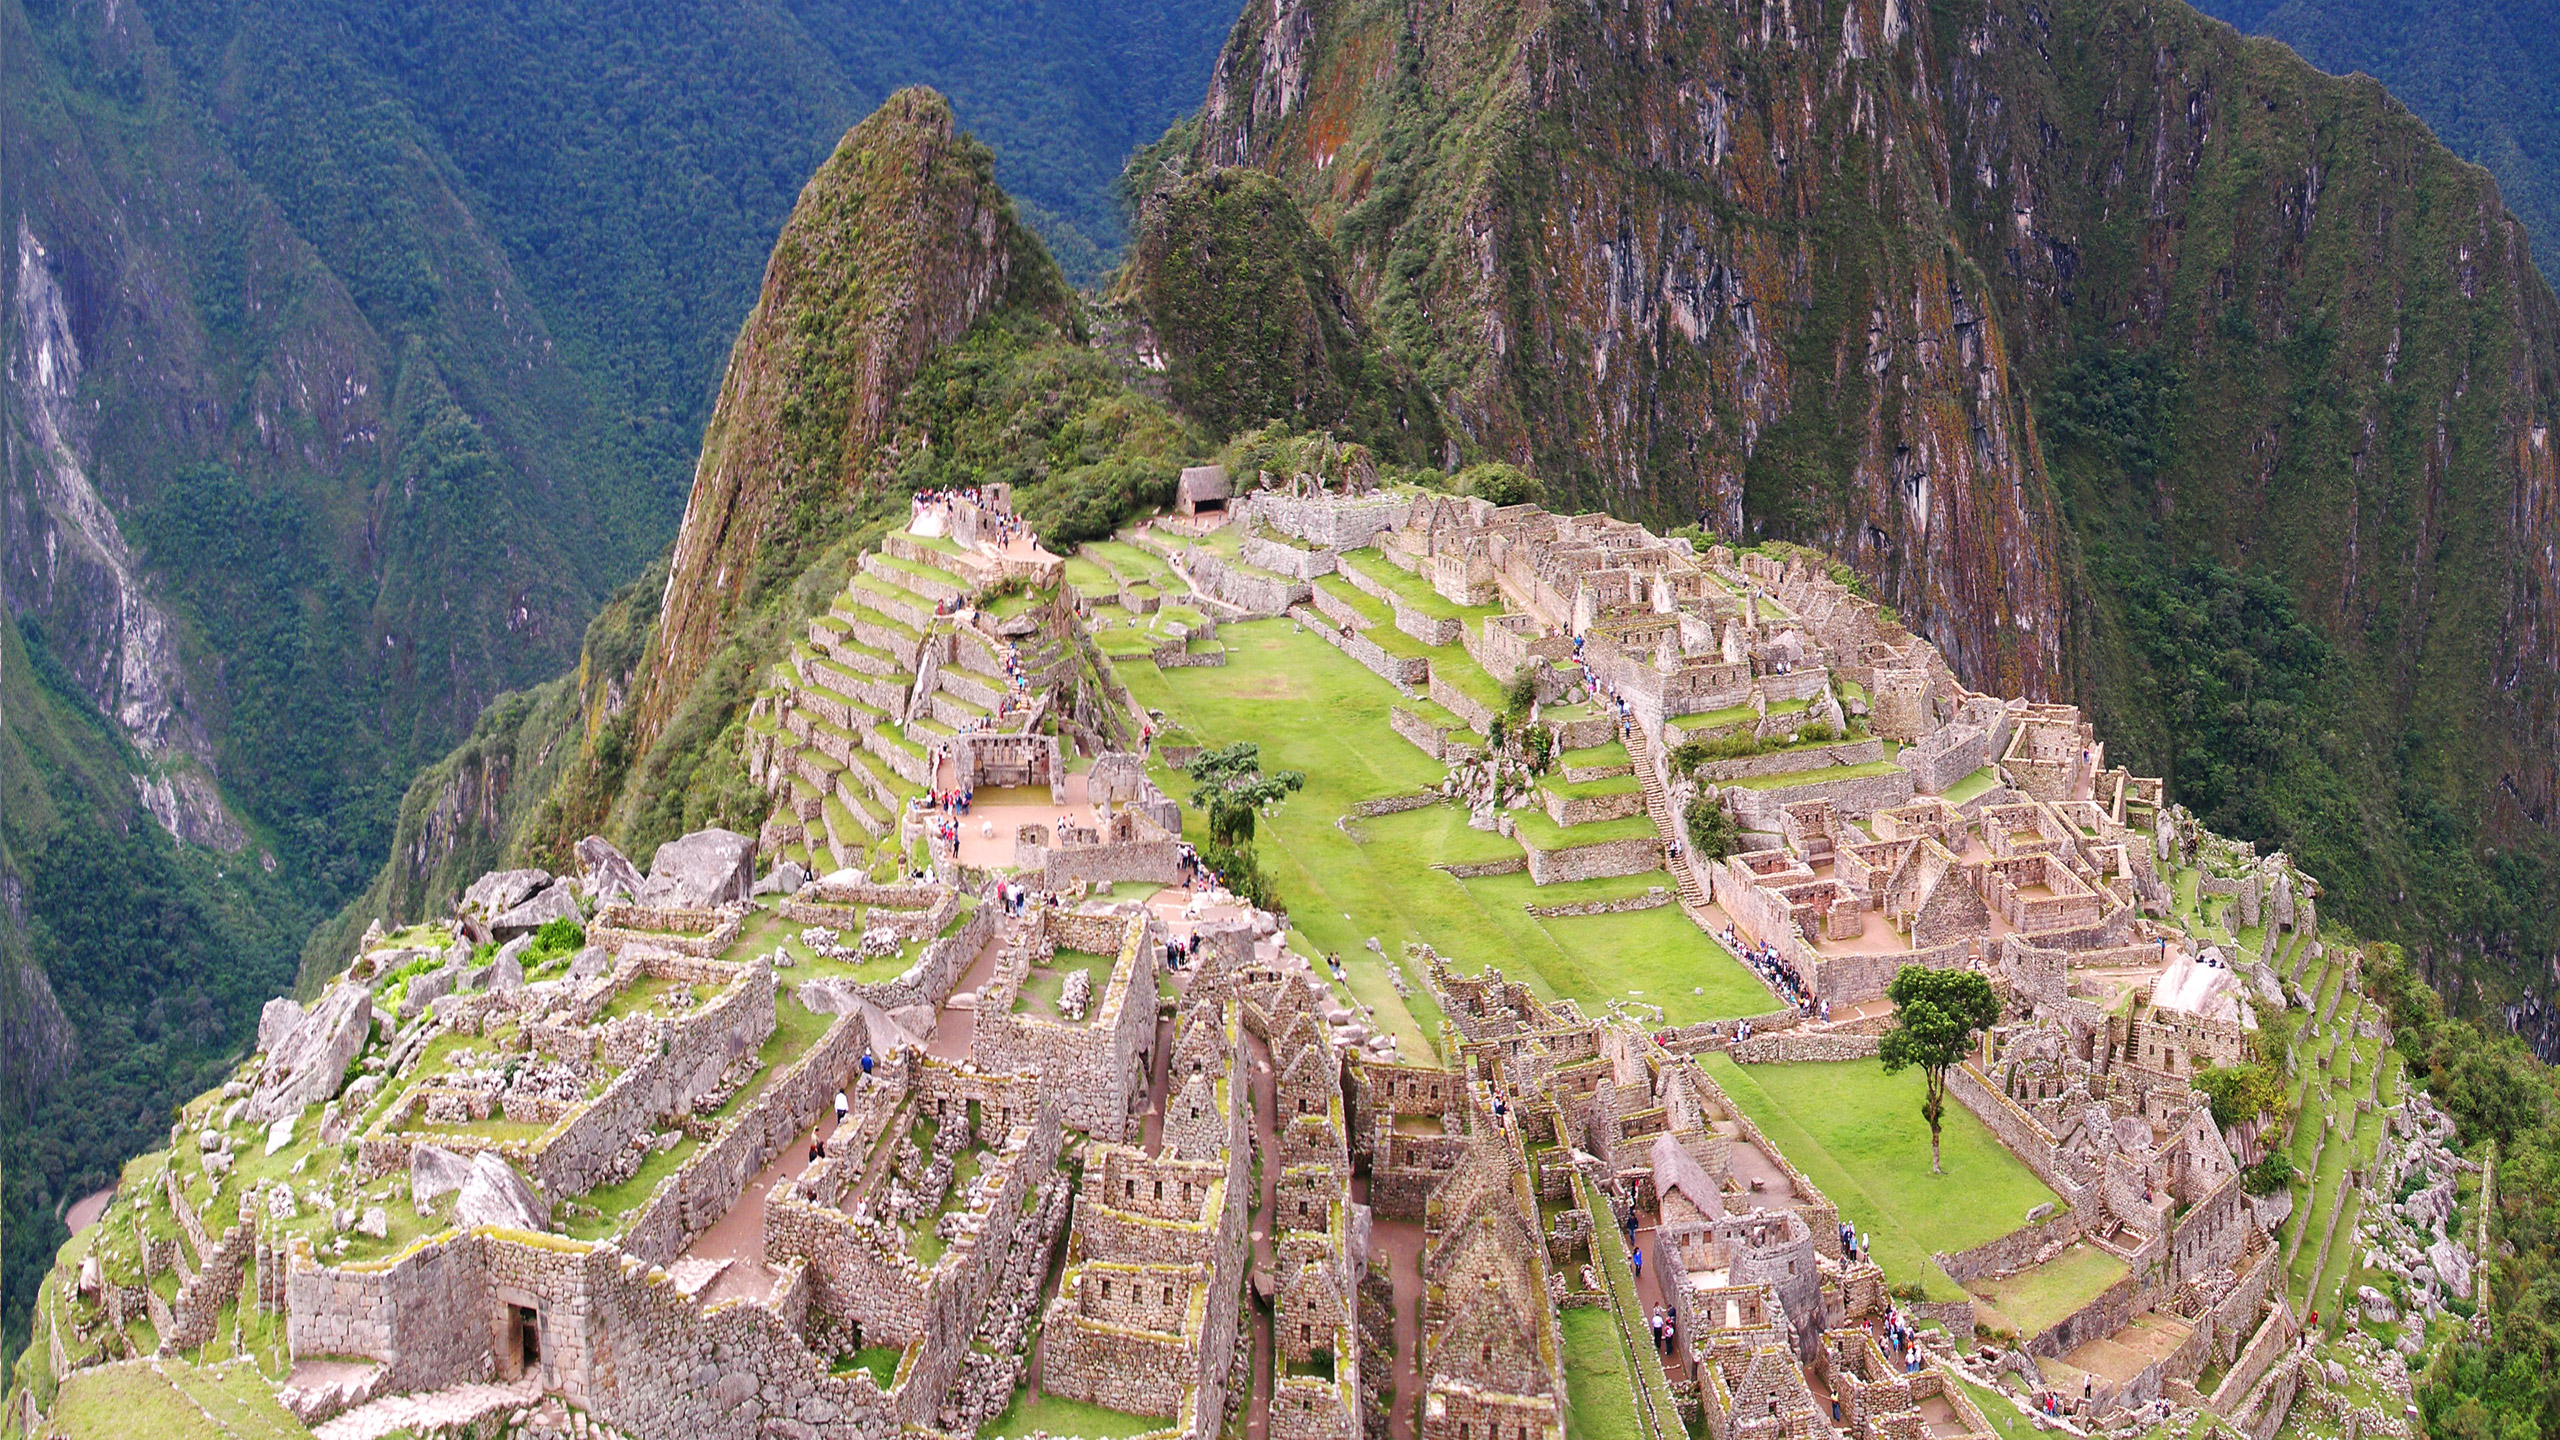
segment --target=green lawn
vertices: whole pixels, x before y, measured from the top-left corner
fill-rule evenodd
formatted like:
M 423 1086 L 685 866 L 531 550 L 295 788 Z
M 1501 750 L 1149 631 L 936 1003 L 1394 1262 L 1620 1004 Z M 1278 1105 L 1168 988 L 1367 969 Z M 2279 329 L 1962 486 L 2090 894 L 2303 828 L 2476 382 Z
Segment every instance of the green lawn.
M 1340 563 L 1389 590 L 1403 606 L 1433 619 L 1457 619 L 1473 625 L 1485 617 L 1504 612 L 1502 605 L 1466 606 L 1449 601 L 1419 575 L 1405 571 L 1374 548 L 1347 552 L 1340 557 Z
M 1396 995 L 1380 959 L 1364 945 L 1374 935 L 1395 962 L 1407 941 L 1427 941 L 1469 972 L 1493 963 L 1548 996 L 1575 996 L 1589 1005 L 1639 988 L 1676 1023 L 1767 1012 L 1774 1004 L 1756 980 L 1673 906 L 1615 916 L 1538 919 L 1523 907 L 1636 894 L 1667 879 L 1660 874 L 1535 888 L 1523 874 L 1460 882 L 1432 865 L 1505 859 L 1520 853 L 1511 840 L 1467 828 L 1465 811 L 1444 804 L 1351 823 L 1352 835 L 1334 824 L 1358 800 L 1415 791 L 1437 783 L 1446 770 L 1388 729 L 1388 709 L 1404 702 L 1394 689 L 1316 637 L 1275 620 L 1221 627 L 1231 652 L 1228 666 L 1161 672 L 1146 662 L 1121 662 L 1116 668 L 1139 704 L 1162 709 L 1204 742 L 1258 741 L 1265 767 L 1302 770 L 1308 785 L 1261 827 L 1258 854 L 1280 890 L 1302 949 L 1342 956 L 1352 995 L 1373 1006 L 1410 1057 L 1429 1056 L 1439 1021 L 1418 973 L 1408 971 L 1411 999 Z M 1167 793 L 1187 801 L 1191 789 L 1182 777 L 1160 768 L 1155 777 Z
M 1633 1385 L 1623 1347 L 1610 1311 L 1604 1306 L 1585 1306 L 1563 1311 L 1560 1318 L 1563 1335 L 1566 1386 L 1569 1397 L 1567 1432 L 1572 1440 L 1639 1440 L 1642 1430 L 1631 1399 Z
M 1989 765 L 1969 774 L 1947 790 L 1942 798 L 1949 804 L 1960 806 L 1996 787 L 1999 783 L 1996 771 Z
M 271 1387 L 252 1366 L 244 1364 L 202 1369 L 166 1359 L 152 1366 L 137 1362 L 78 1371 L 63 1381 L 51 1420 L 57 1433 L 74 1437 L 133 1437 L 137 1440 L 286 1440 L 311 1434 L 275 1400 Z
M 1013 1401 L 992 1426 L 979 1433 L 988 1440 L 1018 1440 L 1036 1433 L 1082 1437 L 1086 1440 L 1117 1440 L 1177 1427 L 1171 1419 L 1134 1415 L 1052 1395 L 1031 1398 L 1018 1390 Z
M 1925 1088 L 1917 1071 L 1888 1076 L 1875 1061 L 1740 1066 L 1718 1053 L 1706 1062 L 1734 1100 L 1839 1209 L 1843 1221 L 1872 1236 L 1875 1255 L 1891 1284 L 1922 1282 L 1933 1300 L 1959 1300 L 1965 1293 L 1930 1258 L 1934 1252 L 1964 1250 L 2018 1229 L 2032 1206 L 2060 1200 L 1962 1105 L 1949 1101 L 1944 1120 L 1945 1174 L 1931 1173 L 1929 1133 L 1919 1113 Z
M 1526 843 L 1542 851 L 1553 851 L 1619 840 L 1659 837 L 1650 815 L 1641 813 L 1612 820 L 1591 822 L 1558 828 L 1542 809 L 1531 808 L 1512 812 L 1516 834 Z M 1604 787 L 1613 782 L 1597 782 Z
M 2004 1279 L 1977 1281 L 1971 1288 L 1976 1296 L 1993 1307 L 2023 1339 L 2034 1336 L 2079 1309 L 2128 1272 L 2122 1261 L 2090 1244 L 2074 1244 L 2045 1263 Z

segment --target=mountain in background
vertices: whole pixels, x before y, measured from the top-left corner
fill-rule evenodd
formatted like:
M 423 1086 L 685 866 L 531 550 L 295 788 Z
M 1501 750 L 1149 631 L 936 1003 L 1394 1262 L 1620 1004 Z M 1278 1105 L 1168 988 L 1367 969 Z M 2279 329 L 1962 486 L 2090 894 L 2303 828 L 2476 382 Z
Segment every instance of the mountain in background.
M 1560 499 L 1745 540 L 1771 536 L 1819 546 L 1851 565 L 1978 688 L 2078 699 L 2135 770 L 2160 774 L 2213 827 L 2291 851 L 2338 892 L 2333 914 L 2410 944 L 2429 976 L 2478 1006 L 2542 981 L 2553 946 L 2560 833 L 2560 463 L 2551 445 L 2560 309 L 2496 188 L 2369 79 L 2338 79 L 2181 5 L 2119 0 L 1855 0 L 1811 9 L 1774 0 L 1707 9 L 1488 6 L 1419 10 L 1378 0 L 1286 0 L 1247 10 L 1221 56 L 1201 114 L 1146 156 L 1136 186 L 1167 195 L 1227 165 L 1274 175 L 1332 251 L 1357 312 L 1422 378 L 1470 455 L 1532 466 Z M 1143 234 L 1130 252 L 1142 271 L 1162 249 Z
M 2334 74 L 2369 73 L 2430 126 L 2452 151 L 2495 174 L 2506 205 L 2550 251 L 2560 244 L 2560 16 L 2546 0 L 2203 0 L 2200 8 L 2248 32 L 2282 41 L 2319 68 Z
M 848 126 L 909 81 L 945 85 L 1077 279 L 1098 278 L 1122 244 L 1113 184 L 1129 152 L 1193 102 L 1232 12 L 1182 0 L 1005 7 L 828 3 L 395 5 L 376 0 L 150 0 L 106 6 L 0 0 L 0 356 L 0 591 L 10 622 L 0 665 L 0 1163 L 9 1337 L 61 1203 L 98 1183 L 241 1041 L 261 999 L 289 983 L 309 932 L 381 871 L 410 778 L 573 664 L 592 617 L 661 555 L 677 523 L 719 376 L 783 217 Z

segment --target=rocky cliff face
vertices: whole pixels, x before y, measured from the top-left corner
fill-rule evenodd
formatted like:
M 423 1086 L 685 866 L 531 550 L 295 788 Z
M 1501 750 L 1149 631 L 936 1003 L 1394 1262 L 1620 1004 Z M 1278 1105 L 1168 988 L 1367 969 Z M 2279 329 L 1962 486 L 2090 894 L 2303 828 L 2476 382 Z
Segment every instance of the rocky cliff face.
M 1392 6 L 1367 0 L 1287 0 L 1246 10 L 1221 57 L 1189 153 L 1192 167 L 1252 166 L 1277 176 L 1342 255 L 1353 294 L 1414 361 L 1472 449 L 1534 466 L 1567 496 L 1648 519 L 1813 542 L 1848 560 L 1977 687 L 2080 697 L 2098 710 L 2130 759 L 2169 772 L 2179 760 L 2175 686 L 2132 651 L 2122 591 L 2146 574 L 2204 561 L 2274 577 L 2343 658 L 2322 698 L 2320 764 L 2349 780 L 2334 813 L 2260 816 L 2262 835 L 2319 827 L 2368 863 L 2331 867 L 2375 908 L 2446 901 L 2431 917 L 2529 944 L 2511 914 L 2466 916 L 2450 871 L 2498 871 L 2519 847 L 2549 861 L 2560 710 L 2550 393 L 2560 314 L 2487 176 L 2456 161 L 2369 81 L 2333 79 L 2178 5 L 2117 0 L 1729 0 L 1685 6 Z M 2078 419 L 2057 439 L 2038 417 L 2060 398 Z M 2491 883 L 2531 895 L 2521 870 Z
M 876 458 L 872 447 L 905 386 L 929 356 L 997 309 L 1020 304 L 1072 325 L 1073 299 L 1056 267 L 993 181 L 992 157 L 982 144 L 957 132 L 948 103 L 928 90 L 902 90 L 850 132 L 804 190 L 773 251 L 758 301 L 738 339 L 706 434 L 637 696 L 637 740 L 644 748 L 695 684 L 722 641 L 725 622 L 807 566 L 810 542 L 839 530 L 851 488 Z
M 1456 426 L 1483 452 L 1535 466 L 1566 497 L 1665 523 L 1784 534 L 1852 558 L 1978 684 L 2042 694 L 2069 678 L 2061 534 L 1983 275 L 1951 238 L 1948 152 L 1934 47 L 1903 0 L 1675 7 L 1470 6 L 1457 13 L 1303 1 L 1247 10 L 1220 61 L 1200 122 L 1195 162 L 1262 166 L 1283 178 L 1345 255 L 1356 292 L 1423 364 Z

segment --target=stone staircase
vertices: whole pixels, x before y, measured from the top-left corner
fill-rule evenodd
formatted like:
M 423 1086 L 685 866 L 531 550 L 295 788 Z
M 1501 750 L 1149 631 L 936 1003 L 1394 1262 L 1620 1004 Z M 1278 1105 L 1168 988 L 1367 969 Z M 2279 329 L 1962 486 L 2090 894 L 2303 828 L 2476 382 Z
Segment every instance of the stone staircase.
M 1667 862 L 1684 908 L 1704 927 L 1702 912 L 1711 901 L 1696 873 L 1679 817 L 1674 813 L 1670 796 L 1653 763 L 1650 740 L 1636 726 L 1623 739 L 1641 786 L 1646 809 L 1665 845 L 1676 845 L 1679 851 Z
M 538 1375 L 507 1384 L 463 1384 L 421 1394 L 388 1396 L 363 1404 L 315 1427 L 316 1440 L 382 1440 L 394 1434 L 424 1435 L 474 1426 L 492 1416 L 503 1416 L 535 1405 L 543 1398 Z

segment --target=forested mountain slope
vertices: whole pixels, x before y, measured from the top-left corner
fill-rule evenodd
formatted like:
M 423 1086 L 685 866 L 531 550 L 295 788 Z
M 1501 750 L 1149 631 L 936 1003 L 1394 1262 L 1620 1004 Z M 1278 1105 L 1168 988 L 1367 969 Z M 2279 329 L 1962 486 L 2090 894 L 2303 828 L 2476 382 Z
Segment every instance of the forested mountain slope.
M 1247 10 L 1221 58 L 1196 129 L 1174 135 L 1141 183 L 1162 189 L 1182 171 L 1248 164 L 1278 175 L 1339 253 L 1350 291 L 1418 368 L 1472 448 L 1534 466 L 1565 494 L 1643 517 L 1812 542 L 1851 562 L 1976 684 L 2079 697 L 2136 769 L 2161 771 L 2215 825 L 2295 850 L 2362 925 L 2410 938 L 2439 979 L 2488 951 L 2487 979 L 2539 974 L 2550 943 L 2555 778 L 2560 780 L 2560 508 L 2548 435 L 2560 311 L 2495 188 L 2369 80 L 2339 80 L 2183 7 L 2119 0 L 1888 0 L 1621 10 L 1535 4 L 1417 12 L 1368 0 L 1309 0 Z
M 2432 128 L 2453 152 L 2493 172 L 2506 204 L 2548 250 L 2560 235 L 2560 16 L 2540 0 L 2206 0 L 2199 7 L 2247 32 L 2279 39 L 2326 72 L 2371 74 Z
M 33 962 L 1 990 L 9 1262 L 49 1245 L 50 1214 L 130 1148 L 119 1126 L 150 1121 L 194 1083 L 186 1067 L 236 1045 L 310 931 L 380 869 L 409 777 L 467 735 L 491 700 L 569 669 L 596 608 L 664 549 L 677 520 L 722 361 L 793 197 L 848 124 L 909 79 L 949 83 L 1081 275 L 1098 275 L 1119 243 L 1111 185 L 1127 152 L 1193 99 L 1230 14 L 1221 3 L 977 7 L 811 3 L 396 6 L 369 0 L 147 0 L 110 6 L 0 0 L 0 348 L 6 352 L 0 587 L 12 623 L 0 759 L 14 804 L 0 818 L 0 944 Z M 146 954 L 92 887 L 109 874 L 160 875 L 130 892 L 191 942 Z M 42 1082 L 67 1072 L 97 1079 L 75 1096 Z M 71 1134 L 78 1112 L 126 1117 Z

